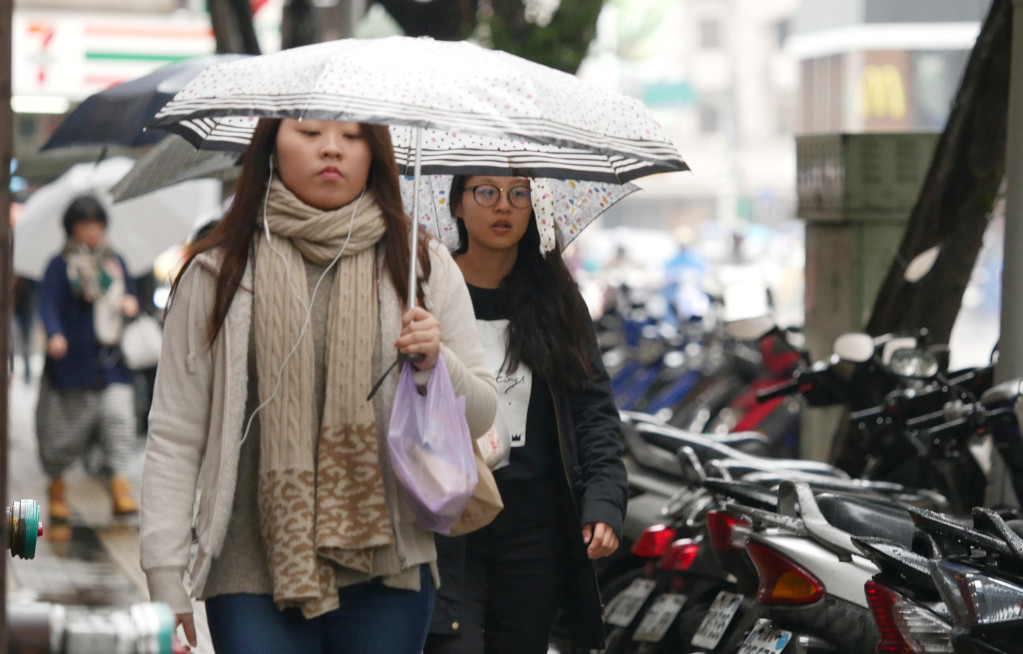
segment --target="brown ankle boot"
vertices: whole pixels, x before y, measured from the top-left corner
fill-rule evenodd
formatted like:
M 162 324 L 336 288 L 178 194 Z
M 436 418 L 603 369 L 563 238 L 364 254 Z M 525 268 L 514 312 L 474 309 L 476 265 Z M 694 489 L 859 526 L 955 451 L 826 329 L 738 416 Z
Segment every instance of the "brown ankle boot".
M 128 479 L 118 476 L 113 476 L 110 480 L 110 488 L 113 501 L 113 514 L 116 516 L 122 516 L 136 514 L 139 509 L 138 504 L 132 495 L 133 491 L 131 483 Z
M 65 485 L 62 478 L 52 478 L 48 488 L 49 504 L 49 513 L 51 522 L 66 522 L 70 520 L 71 513 L 66 501 Z

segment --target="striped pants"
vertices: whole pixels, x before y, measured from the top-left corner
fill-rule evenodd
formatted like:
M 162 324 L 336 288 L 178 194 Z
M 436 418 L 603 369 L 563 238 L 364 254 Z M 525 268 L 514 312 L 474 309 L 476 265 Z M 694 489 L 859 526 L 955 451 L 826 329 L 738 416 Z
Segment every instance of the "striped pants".
M 36 430 L 42 467 L 49 477 L 58 477 L 82 456 L 93 437 L 97 437 L 105 455 L 105 461 L 115 475 L 124 475 L 128 472 L 136 440 L 135 389 L 131 384 L 112 384 L 101 390 L 83 389 L 56 390 L 52 387 L 44 374 L 41 379 L 36 415 Z

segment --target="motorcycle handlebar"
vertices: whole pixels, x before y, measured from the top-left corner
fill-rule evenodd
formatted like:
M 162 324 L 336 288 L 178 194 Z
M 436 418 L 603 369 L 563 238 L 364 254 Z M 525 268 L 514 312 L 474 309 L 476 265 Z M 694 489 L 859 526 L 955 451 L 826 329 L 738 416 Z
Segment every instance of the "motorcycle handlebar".
M 881 417 L 885 411 L 885 407 L 883 406 L 877 406 L 857 411 L 851 412 L 849 416 L 850 421 L 856 422 L 863 421 L 870 421 Z
M 905 422 L 906 427 L 911 428 L 918 428 L 926 426 L 933 423 L 946 420 L 947 418 L 945 409 L 944 408 L 940 410 L 924 414 L 908 419 Z
M 803 383 L 796 377 L 769 388 L 763 389 L 756 391 L 756 398 L 758 402 L 764 402 L 776 398 L 791 395 L 800 392 L 800 388 Z

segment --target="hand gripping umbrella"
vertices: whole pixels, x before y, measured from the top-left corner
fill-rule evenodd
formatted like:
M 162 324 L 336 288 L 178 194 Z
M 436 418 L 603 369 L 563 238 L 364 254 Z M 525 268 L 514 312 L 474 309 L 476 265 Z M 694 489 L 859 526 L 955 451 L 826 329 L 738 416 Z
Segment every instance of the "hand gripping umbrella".
M 560 171 L 558 176 L 620 184 L 653 173 L 689 169 L 646 106 L 631 97 L 591 85 L 574 76 L 501 52 L 462 42 L 437 41 L 422 38 L 390 37 L 379 39 L 347 39 L 301 47 L 214 66 L 200 73 L 157 113 L 152 125 L 179 133 L 201 149 L 244 149 L 255 118 L 303 118 L 375 123 L 417 128 L 408 138 L 403 165 L 412 169 L 415 182 L 422 174 L 428 129 L 451 135 L 467 146 L 456 154 L 453 142 L 429 148 L 448 160 L 446 172 L 477 173 L 477 164 L 493 165 L 493 161 L 515 162 L 515 174 L 530 174 L 532 170 Z M 491 140 L 511 145 L 510 152 L 488 149 Z M 414 304 L 415 269 L 412 265 L 409 305 Z M 413 221 L 412 252 L 416 251 L 417 221 Z

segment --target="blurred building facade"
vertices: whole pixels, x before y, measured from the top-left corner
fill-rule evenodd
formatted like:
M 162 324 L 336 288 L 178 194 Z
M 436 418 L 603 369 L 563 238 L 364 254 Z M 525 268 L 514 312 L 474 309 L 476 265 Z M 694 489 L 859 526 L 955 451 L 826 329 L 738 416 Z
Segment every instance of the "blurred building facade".
M 797 215 L 806 223 L 806 274 L 805 322 L 813 352 L 827 354 L 832 338 L 844 331 L 862 329 L 869 318 L 876 293 L 895 254 L 928 167 L 939 134 L 944 128 L 968 59 L 990 5 L 990 0 L 928 0 L 921 2 L 889 2 L 885 0 L 802 0 L 793 16 L 792 31 L 785 48 L 798 60 L 801 82 L 796 138 L 797 166 Z M 991 305 L 991 298 L 975 299 L 989 285 L 990 265 L 986 264 L 968 291 L 966 302 Z
M 681 224 L 693 226 L 709 220 L 740 227 L 746 223 L 780 225 L 797 214 L 795 134 L 852 131 L 941 129 L 964 62 L 990 0 L 653 0 L 608 0 L 590 54 L 578 74 L 639 98 L 654 110 L 694 171 L 643 181 L 647 192 L 630 200 L 628 217 L 612 208 L 604 223 L 669 229 Z M 33 154 L 72 104 L 109 85 L 144 74 L 165 63 L 214 51 L 213 35 L 202 0 L 16 0 L 13 30 L 13 91 L 16 115 L 16 155 Z M 257 32 L 266 52 L 279 48 L 280 9 L 285 0 L 255 0 Z
M 21 171 L 42 176 L 58 173 L 80 154 L 72 152 L 52 152 L 41 158 L 37 151 L 69 109 L 89 95 L 115 84 L 144 75 L 161 66 L 187 58 L 214 53 L 215 41 L 203 0 L 16 0 L 12 26 L 12 104 L 14 111 L 15 157 L 19 159 Z M 279 48 L 280 9 L 284 0 L 254 0 L 255 24 L 260 41 L 268 51 Z
M 873 132 L 942 130 L 965 65 L 991 0 L 928 0 L 921 2 L 878 0 L 802 0 L 793 16 L 792 32 L 785 49 L 799 61 L 801 84 L 797 133 Z
M 609 85 L 638 98 L 653 109 L 693 169 L 692 173 L 666 175 L 641 181 L 646 191 L 629 200 L 628 212 L 611 210 L 602 220 L 609 226 L 627 224 L 669 230 L 681 224 L 695 226 L 710 220 L 730 224 L 749 222 L 777 225 L 794 216 L 795 157 L 792 142 L 798 109 L 799 69 L 797 61 L 784 47 L 799 0 L 677 0 L 670 2 L 615 0 L 606 5 L 590 54 L 578 74 L 594 83 Z

